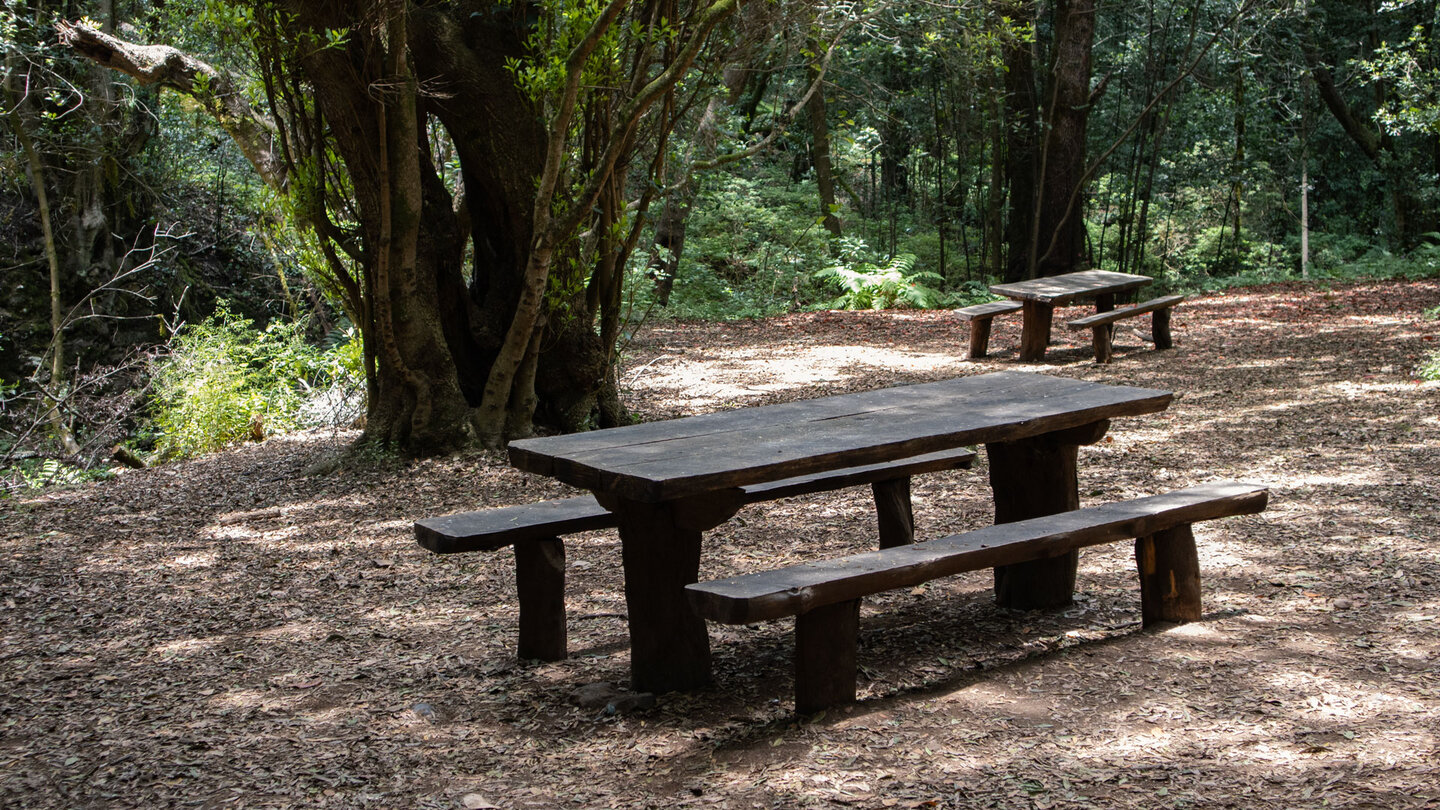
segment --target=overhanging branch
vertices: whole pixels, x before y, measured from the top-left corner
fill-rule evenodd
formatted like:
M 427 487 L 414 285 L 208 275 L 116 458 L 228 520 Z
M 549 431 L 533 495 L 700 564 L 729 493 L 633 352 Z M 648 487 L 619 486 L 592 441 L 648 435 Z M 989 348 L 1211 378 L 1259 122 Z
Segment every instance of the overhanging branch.
M 125 41 L 80 22 L 63 22 L 56 24 L 60 43 L 102 66 L 130 76 L 143 86 L 156 86 L 176 90 L 194 99 L 231 136 L 266 184 L 283 192 L 289 179 L 279 140 L 279 130 L 272 119 L 249 104 L 240 90 L 241 82 L 237 77 L 198 58 L 166 45 L 142 45 Z

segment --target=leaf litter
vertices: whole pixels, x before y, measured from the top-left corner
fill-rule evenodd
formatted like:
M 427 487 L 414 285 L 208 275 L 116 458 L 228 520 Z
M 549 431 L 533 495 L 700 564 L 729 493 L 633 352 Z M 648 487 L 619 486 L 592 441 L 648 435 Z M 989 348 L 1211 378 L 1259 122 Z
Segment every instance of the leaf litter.
M 1006 369 L 1176 390 L 1178 400 L 1160 416 L 1116 420 L 1105 440 L 1080 452 L 1082 502 L 1129 498 L 1221 478 L 1266 482 L 1273 490 L 1267 512 L 1199 526 L 1206 618 L 1195 624 L 1141 633 L 1130 551 L 1118 544 L 1085 552 L 1074 606 L 1035 615 L 995 609 L 984 572 L 868 599 L 862 617 L 859 704 L 796 718 L 790 699 L 791 624 L 712 628 L 716 687 L 660 697 L 653 708 L 614 714 L 571 699 L 586 684 L 626 684 L 628 657 L 617 538 L 604 531 L 567 538 L 570 658 L 549 664 L 517 660 L 514 567 L 509 552 L 435 557 L 414 544 L 409 525 L 419 517 L 572 494 L 558 483 L 511 469 L 497 453 L 326 469 L 353 434 L 303 433 L 105 482 L 0 501 L 0 806 L 21 808 L 230 807 L 1222 808 L 1435 807 L 1440 804 L 1440 560 L 1439 556 L 1440 385 L 1412 377 L 1440 330 L 1422 311 L 1440 304 L 1440 282 L 1261 287 L 1190 299 L 1175 312 L 1176 350 L 1155 353 L 1129 329 L 1117 334 L 1115 363 L 1093 365 L 1085 340 L 1061 332 L 1044 363 L 1017 363 L 1018 318 L 997 320 L 990 359 L 964 361 L 965 326 L 946 312 L 809 313 L 736 323 L 654 323 L 640 332 L 624 364 L 625 397 L 638 416 L 655 419 Z M 717 576 L 866 548 L 875 530 L 868 491 L 860 488 L 753 506 L 707 535 L 702 576 Z M 974 470 L 924 476 L 913 483 L 918 534 L 929 538 L 982 525 L 990 518 L 984 461 Z

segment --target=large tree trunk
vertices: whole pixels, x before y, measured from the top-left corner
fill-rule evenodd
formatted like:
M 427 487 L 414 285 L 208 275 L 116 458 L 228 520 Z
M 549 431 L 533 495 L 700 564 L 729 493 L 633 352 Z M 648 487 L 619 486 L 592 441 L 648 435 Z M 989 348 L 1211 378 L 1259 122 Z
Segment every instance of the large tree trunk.
M 641 120 L 689 71 L 713 28 L 736 8 L 736 0 L 715 0 L 679 21 L 662 9 L 633 20 L 640 27 L 677 24 L 678 39 L 620 34 L 634 60 L 624 67 L 607 52 L 602 64 L 630 87 L 619 93 L 583 83 L 593 55 L 632 6 L 624 0 L 610 0 L 598 8 L 584 35 L 563 56 L 562 89 L 546 88 L 543 106 L 518 86 L 511 67 L 530 58 L 534 23 L 523 14 L 502 14 L 482 0 L 423 6 L 402 0 L 313 3 L 282 0 L 286 14 L 264 16 L 256 47 L 268 47 L 270 103 L 282 124 L 246 106 L 229 75 L 176 50 L 125 43 L 82 24 L 68 26 L 71 44 L 91 58 L 142 79 L 191 94 L 223 122 L 270 184 L 283 190 L 299 164 L 308 183 L 301 206 L 327 240 L 327 257 L 365 335 L 370 402 L 364 442 L 412 454 L 431 454 L 476 441 L 492 447 L 529 432 L 537 411 L 569 430 L 589 425 L 606 389 L 615 324 L 596 334 L 596 316 L 613 319 L 620 267 L 635 239 L 609 240 L 597 251 L 581 248 L 581 232 L 594 234 L 604 188 L 621 195 Z M 461 162 L 469 221 L 463 224 L 429 152 L 426 121 L 431 115 L 443 124 Z M 575 122 L 575 112 L 591 102 L 607 107 L 586 129 Z M 325 185 L 330 154 L 338 155 L 349 182 Z M 474 264 L 467 290 L 461 265 L 466 235 L 472 240 Z M 341 42 L 315 49 L 316 32 L 347 31 Z M 306 153 L 297 128 L 329 139 Z M 595 279 L 596 296 L 574 293 L 576 276 Z M 599 137 L 580 149 L 572 140 L 577 127 Z M 551 266 L 562 259 L 566 276 L 552 286 Z M 618 197 L 609 201 L 615 223 L 624 207 Z
M 446 317 L 454 312 L 440 304 L 441 281 L 459 278 L 459 232 L 450 202 L 425 149 L 413 76 L 403 48 L 387 54 L 378 41 L 356 33 L 345 47 L 314 50 L 301 63 L 353 182 L 357 214 L 366 244 L 367 337 L 377 359 L 374 395 L 369 403 L 363 443 L 419 455 L 441 452 L 464 445 L 473 435 L 468 427 L 469 405 L 459 386 L 459 377 L 447 338 Z M 390 34 L 408 32 L 404 11 L 391 10 Z M 370 87 L 388 88 L 372 95 Z M 325 20 L 320 23 L 338 25 L 339 20 Z
M 1032 244 L 1035 276 L 1048 276 L 1073 271 L 1080 261 L 1085 239 L 1083 204 L 1074 198 L 1083 195 L 1083 184 L 1086 172 L 1086 132 L 1091 103 L 1091 54 L 1095 25 L 1095 0 L 1058 0 L 1054 12 L 1054 41 L 1049 82 L 1047 119 L 1048 125 L 1041 161 L 1040 197 Z
M 1008 248 L 1004 271 L 1005 282 L 1026 280 L 1031 274 L 1032 236 L 1035 220 L 1039 148 L 1036 124 L 1037 101 L 1033 45 L 1022 37 L 1007 37 L 1003 48 L 1006 134 L 1004 157 L 1005 175 L 1008 181 L 1009 216 L 1004 228 L 1004 240 Z M 1034 3 L 1020 2 L 1009 7 L 1014 20 L 1022 24 L 1035 22 Z

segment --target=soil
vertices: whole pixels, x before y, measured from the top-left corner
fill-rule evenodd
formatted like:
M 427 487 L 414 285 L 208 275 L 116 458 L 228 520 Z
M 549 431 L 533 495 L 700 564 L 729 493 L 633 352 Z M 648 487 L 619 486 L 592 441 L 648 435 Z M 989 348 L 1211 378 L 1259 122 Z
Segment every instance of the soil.
M 1044 363 L 1017 363 L 1018 318 L 999 319 L 986 361 L 964 360 L 965 325 L 946 312 L 811 313 L 737 323 L 655 323 L 639 333 L 623 360 L 625 395 L 637 416 L 653 419 L 1007 369 L 1169 389 L 1179 396 L 1164 414 L 1116 420 L 1105 442 L 1080 450 L 1083 503 L 1135 497 L 1220 478 L 1262 482 L 1272 489 L 1267 512 L 1197 526 L 1206 601 L 1203 621 L 1142 632 L 1131 550 L 1122 543 L 1084 551 L 1074 606 L 1030 614 L 995 608 L 985 571 L 867 600 L 862 616 L 860 702 L 816 716 L 796 717 L 791 700 L 791 623 L 711 628 L 716 686 L 620 713 L 578 705 L 575 692 L 598 681 L 624 685 L 629 665 L 617 538 L 609 531 L 567 538 L 570 658 L 553 664 L 517 660 L 513 560 L 508 552 L 435 557 L 414 544 L 410 524 L 420 517 L 570 494 L 562 485 L 511 469 L 494 453 L 341 468 L 330 463 L 354 435 L 328 432 L 288 436 L 99 483 L 0 501 L 0 806 L 20 808 L 294 807 L 1147 808 L 1440 808 L 1440 384 L 1418 381 L 1413 369 L 1440 345 L 1440 281 L 1251 288 L 1187 300 L 1174 314 L 1175 349 L 1156 353 L 1133 327 L 1121 327 L 1112 365 L 1091 363 L 1087 335 L 1060 329 Z M 868 490 L 856 489 L 756 505 L 707 535 L 702 577 L 717 576 L 870 547 L 875 529 Z M 984 525 L 991 517 L 983 455 L 975 470 L 924 476 L 913 484 L 918 535 L 929 538 Z

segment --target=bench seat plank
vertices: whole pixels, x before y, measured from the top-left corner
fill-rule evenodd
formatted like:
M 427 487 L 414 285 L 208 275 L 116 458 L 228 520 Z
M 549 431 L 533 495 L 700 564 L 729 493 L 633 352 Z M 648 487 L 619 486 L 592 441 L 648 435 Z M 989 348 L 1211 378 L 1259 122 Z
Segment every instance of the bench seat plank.
M 569 498 L 460 513 L 415 521 L 415 532 L 418 543 L 430 551 L 441 554 L 497 550 L 513 544 L 614 527 L 617 519 L 589 494 Z M 939 471 L 971 467 L 976 457 L 976 452 L 965 447 L 912 457 L 895 462 L 862 466 L 740 487 L 747 503 L 778 499 Z
M 952 574 L 1056 556 L 1086 546 L 1151 535 L 1185 524 L 1226 516 L 1258 513 L 1264 509 L 1269 494 L 1264 486 L 1226 482 L 1197 486 L 1169 493 L 982 528 L 975 531 L 926 542 L 689 585 L 686 592 L 700 615 L 720 623 L 742 624 L 800 614 L 818 607 L 898 588 L 908 587 Z
M 987 303 L 974 305 L 954 310 L 955 315 L 963 320 L 969 321 L 980 318 L 992 318 L 999 315 L 1018 311 L 1023 308 L 1022 302 L 1014 301 L 996 301 Z
M 1102 364 L 1110 362 L 1113 354 L 1113 325 L 1120 320 L 1149 312 L 1153 313 L 1151 327 L 1152 339 L 1158 350 L 1170 349 L 1173 344 L 1170 328 L 1170 310 L 1184 299 L 1184 295 L 1173 295 L 1153 299 L 1133 306 L 1101 312 L 1066 322 L 1071 330 L 1091 328 L 1095 362 Z
M 448 554 L 475 551 L 493 551 L 517 543 L 612 527 L 616 525 L 614 515 L 602 507 L 591 494 L 568 498 L 460 513 L 416 521 L 414 527 L 417 540 L 421 546 L 435 553 Z
M 1077 330 L 1102 325 L 1111 324 L 1123 319 L 1158 310 L 1172 308 L 1184 300 L 1184 295 L 1172 295 L 1157 298 L 1131 306 L 1100 312 L 1084 317 L 1068 321 L 1067 325 L 1070 329 Z
M 979 359 L 987 356 L 989 339 L 991 332 L 991 320 L 999 315 L 1023 310 L 1023 304 L 1018 301 L 999 301 L 976 305 L 954 310 L 957 317 L 970 322 L 970 334 L 968 354 L 970 359 Z

